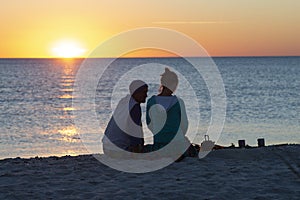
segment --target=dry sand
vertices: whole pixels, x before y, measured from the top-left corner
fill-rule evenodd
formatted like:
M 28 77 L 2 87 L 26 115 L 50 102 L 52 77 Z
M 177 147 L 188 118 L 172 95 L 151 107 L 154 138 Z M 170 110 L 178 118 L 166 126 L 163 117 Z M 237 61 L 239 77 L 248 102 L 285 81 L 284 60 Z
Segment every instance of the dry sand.
M 226 149 L 214 151 L 203 159 L 193 158 L 186 158 L 178 163 L 174 163 L 167 167 L 154 172 L 142 174 L 133 174 L 117 171 L 102 164 L 91 155 L 40 158 L 24 159 L 6 159 L 0 161 L 0 199 L 180 199 L 300 199 L 300 145 L 287 145 L 289 146 L 270 147 L 247 149 Z

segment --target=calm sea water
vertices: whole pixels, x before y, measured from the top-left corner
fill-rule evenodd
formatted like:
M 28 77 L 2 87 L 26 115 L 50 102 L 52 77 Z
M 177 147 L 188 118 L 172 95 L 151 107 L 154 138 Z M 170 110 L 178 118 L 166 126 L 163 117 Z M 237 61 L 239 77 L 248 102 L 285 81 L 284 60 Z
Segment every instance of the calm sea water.
M 52 155 L 73 155 L 89 153 L 82 143 L 74 122 L 74 112 L 81 112 L 72 107 L 73 90 L 76 73 L 83 60 L 35 59 L 0 59 L 0 152 L 0 158 L 15 157 L 47 156 Z M 247 144 L 255 146 L 257 138 L 264 137 L 267 144 L 288 143 L 300 143 L 300 57 L 245 57 L 243 58 L 213 58 L 223 78 L 227 99 L 227 114 L 224 129 L 217 143 L 223 145 L 237 144 L 237 140 L 245 139 Z M 115 86 L 124 75 L 132 78 L 147 79 L 147 73 L 125 73 L 137 66 L 149 64 L 143 67 L 147 70 L 160 70 L 159 65 L 167 65 L 183 73 L 194 89 L 199 100 L 201 116 L 204 122 L 201 127 L 196 130 L 201 134 L 205 133 L 210 117 L 210 96 L 203 80 L 195 77 L 195 71 L 191 70 L 184 60 L 176 58 L 146 58 L 144 59 L 119 59 L 110 66 L 98 84 L 96 95 L 96 109 L 100 128 L 104 129 L 112 111 L 111 104 L 115 105 L 117 100 L 111 98 L 111 94 L 116 90 Z M 184 88 L 179 87 L 177 94 L 183 98 L 187 107 L 187 111 L 191 112 L 195 104 Z M 85 134 L 92 145 L 101 140 L 102 134 L 97 130 L 87 130 Z M 157 84 L 150 83 L 149 96 L 157 93 L 159 76 L 156 76 Z M 116 98 L 120 98 L 127 93 L 127 85 L 121 85 Z M 95 151 L 102 152 L 101 149 Z

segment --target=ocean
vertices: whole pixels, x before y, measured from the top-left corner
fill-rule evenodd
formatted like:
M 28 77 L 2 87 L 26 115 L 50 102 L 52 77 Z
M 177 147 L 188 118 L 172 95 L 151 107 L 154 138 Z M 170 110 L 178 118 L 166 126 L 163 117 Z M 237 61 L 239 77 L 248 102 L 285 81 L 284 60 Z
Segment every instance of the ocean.
M 180 73 L 185 79 L 179 79 L 179 85 L 176 95 L 183 99 L 187 108 L 187 113 L 200 113 L 202 122 L 198 127 L 191 123 L 189 129 L 198 133 L 202 137 L 205 133 L 210 122 L 211 112 L 211 101 L 209 91 L 204 82 L 188 65 L 182 58 L 126 58 L 118 59 L 109 66 L 97 84 L 95 99 L 95 109 L 98 121 L 99 129 L 89 130 L 82 130 L 78 135 L 78 130 L 74 121 L 76 117 L 81 111 L 72 105 L 72 100 L 78 98 L 73 95 L 76 75 L 84 60 L 80 59 L 0 59 L 0 149 L 0 158 L 73 155 L 93 153 L 101 153 L 102 150 L 98 147 L 102 137 L 102 133 L 118 100 L 127 93 L 128 85 L 126 81 L 133 79 L 149 80 L 149 74 L 155 71 L 157 76 L 151 77 L 153 81 L 149 84 L 148 97 L 157 94 L 159 83 L 159 74 L 163 73 L 163 67 L 168 66 Z M 222 145 L 237 144 L 238 140 L 243 139 L 251 146 L 257 145 L 257 138 L 264 138 L 267 145 L 286 143 L 300 143 L 300 57 L 218 57 L 213 59 L 222 77 L 226 94 L 226 117 L 223 130 L 216 143 Z M 146 105 L 142 103 L 144 128 L 149 143 L 151 143 L 151 133 L 148 133 L 144 118 Z M 89 152 L 84 145 L 94 146 L 95 152 Z M 190 91 L 191 87 L 185 87 L 184 82 L 189 83 L 194 91 Z M 195 94 L 198 102 L 190 95 Z M 202 143 L 200 138 L 194 143 Z M 139 66 L 139 70 L 131 71 Z M 147 70 L 152 72 L 147 74 Z

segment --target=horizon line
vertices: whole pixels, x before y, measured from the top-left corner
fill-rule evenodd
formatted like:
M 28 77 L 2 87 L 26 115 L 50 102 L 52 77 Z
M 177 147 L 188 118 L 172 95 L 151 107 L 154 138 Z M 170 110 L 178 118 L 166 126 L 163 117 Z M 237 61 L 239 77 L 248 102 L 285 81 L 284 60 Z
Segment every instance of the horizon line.
M 243 55 L 239 56 L 198 56 L 187 56 L 183 57 L 179 56 L 146 56 L 128 57 L 87 57 L 75 57 L 71 58 L 57 57 L 0 57 L 0 59 L 63 59 L 67 60 L 78 59 L 99 59 L 118 58 L 141 58 L 186 58 L 210 58 L 234 58 L 253 57 L 294 57 L 300 57 L 300 55 Z

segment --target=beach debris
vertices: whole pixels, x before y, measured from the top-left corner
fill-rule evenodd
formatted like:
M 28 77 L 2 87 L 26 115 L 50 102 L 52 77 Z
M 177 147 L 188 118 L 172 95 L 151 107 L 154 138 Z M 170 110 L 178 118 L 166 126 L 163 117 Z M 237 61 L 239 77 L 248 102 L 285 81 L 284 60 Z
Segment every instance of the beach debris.
M 240 148 L 245 148 L 246 146 L 245 140 L 238 140 L 239 149 Z
M 200 152 L 206 151 L 210 151 L 214 148 L 215 144 L 214 142 L 210 140 L 208 135 L 204 135 L 204 141 L 201 143 Z
M 258 138 L 257 140 L 258 144 L 258 147 L 265 147 L 265 142 L 264 138 Z

